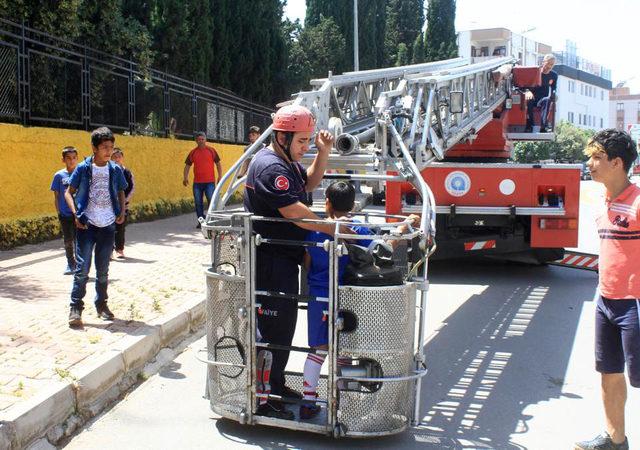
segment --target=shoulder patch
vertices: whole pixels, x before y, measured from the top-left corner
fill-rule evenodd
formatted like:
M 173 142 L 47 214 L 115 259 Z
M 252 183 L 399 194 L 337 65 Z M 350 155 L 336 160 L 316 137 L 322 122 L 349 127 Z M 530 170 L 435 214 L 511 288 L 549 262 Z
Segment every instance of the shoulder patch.
M 274 182 L 274 185 L 276 189 L 285 191 L 289 189 L 290 184 L 288 179 L 284 176 L 282 175 L 278 175 L 280 176 L 277 176 Z

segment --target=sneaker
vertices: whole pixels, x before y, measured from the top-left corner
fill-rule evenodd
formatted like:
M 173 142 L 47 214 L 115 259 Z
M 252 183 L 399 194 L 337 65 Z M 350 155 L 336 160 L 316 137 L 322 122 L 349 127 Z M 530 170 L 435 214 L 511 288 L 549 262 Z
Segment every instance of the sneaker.
M 303 397 L 301 393 L 293 389 L 286 386 L 285 385 L 282 391 L 282 397 L 291 398 L 295 399 L 302 400 Z
M 259 405 L 257 409 L 255 414 L 262 416 L 275 418 L 287 420 L 294 420 L 294 413 L 286 409 L 283 404 L 279 402 L 267 401 L 266 403 Z
M 201 224 L 199 221 L 196 226 L 196 229 L 201 229 Z
M 76 307 L 71 307 L 70 310 L 69 318 L 68 322 L 70 327 L 77 327 L 82 326 L 82 321 L 81 317 L 82 311 L 80 308 Z
M 588 441 L 584 441 L 576 443 L 573 450 L 629 450 L 629 446 L 627 438 L 625 436 L 625 440 L 623 443 L 617 444 L 613 442 L 609 434 L 605 431 L 600 435 L 593 439 Z
M 97 306 L 96 309 L 98 317 L 104 320 L 113 320 L 115 316 L 114 315 L 109 309 L 106 303 Z
M 299 413 L 300 420 L 308 420 L 313 418 L 319 414 L 321 410 L 320 406 L 316 404 L 304 404 L 300 406 Z
M 124 259 L 125 257 L 123 250 L 115 250 L 116 256 L 116 258 L 120 259 Z
M 75 271 L 68 265 L 63 273 L 65 275 L 73 275 Z

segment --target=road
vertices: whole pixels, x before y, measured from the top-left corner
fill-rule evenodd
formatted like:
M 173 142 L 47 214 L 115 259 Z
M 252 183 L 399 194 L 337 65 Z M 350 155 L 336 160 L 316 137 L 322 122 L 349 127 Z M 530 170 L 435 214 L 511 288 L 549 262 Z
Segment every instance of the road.
M 431 266 L 428 336 L 425 345 L 430 372 L 425 379 L 421 401 L 423 425 L 398 436 L 372 440 L 333 440 L 327 437 L 264 427 L 243 426 L 217 417 L 203 398 L 206 369 L 195 358 L 195 352 L 204 346 L 204 339 L 196 340 L 168 366 L 134 390 L 125 399 L 91 423 L 67 445 L 66 449 L 111 448 L 127 449 L 284 448 L 399 448 L 444 449 L 452 448 L 569 449 L 575 440 L 591 438 L 603 428 L 603 418 L 599 395 L 599 377 L 593 369 L 593 316 L 597 277 L 595 273 L 553 266 L 533 267 L 508 263 L 448 262 Z M 579 250 L 592 251 L 598 239 L 590 215 L 597 202 L 591 198 L 600 192 L 592 182 L 583 182 L 583 204 Z M 631 389 L 627 405 L 627 424 L 640 424 L 640 391 Z M 628 426 L 628 436 L 632 445 L 640 443 L 640 427 Z M 304 345 L 305 329 L 302 315 L 296 335 L 296 342 Z M 291 362 L 298 370 L 303 358 L 296 358 Z

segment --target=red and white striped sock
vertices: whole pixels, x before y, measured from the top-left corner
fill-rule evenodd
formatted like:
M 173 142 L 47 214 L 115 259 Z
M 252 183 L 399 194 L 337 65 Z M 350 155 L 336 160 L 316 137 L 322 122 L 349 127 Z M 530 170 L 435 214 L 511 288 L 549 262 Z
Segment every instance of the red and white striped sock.
M 303 395 L 305 400 L 316 400 L 318 394 L 316 394 L 322 365 L 325 359 L 325 355 L 313 354 L 309 353 L 305 362 L 303 374 L 304 379 L 303 386 Z
M 272 362 L 272 356 L 271 352 L 262 350 L 258 354 L 257 360 L 256 383 L 256 393 L 268 395 L 271 393 L 270 378 L 270 374 Z M 263 405 L 267 403 L 268 398 L 264 397 L 258 397 L 258 405 Z

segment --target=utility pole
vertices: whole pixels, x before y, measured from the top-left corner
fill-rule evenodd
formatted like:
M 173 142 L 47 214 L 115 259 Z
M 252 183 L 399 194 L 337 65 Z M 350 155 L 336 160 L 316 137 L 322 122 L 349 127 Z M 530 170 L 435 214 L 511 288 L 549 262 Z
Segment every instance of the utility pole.
M 354 18 L 354 58 L 354 71 L 359 71 L 359 60 L 358 37 L 358 0 L 353 0 Z

